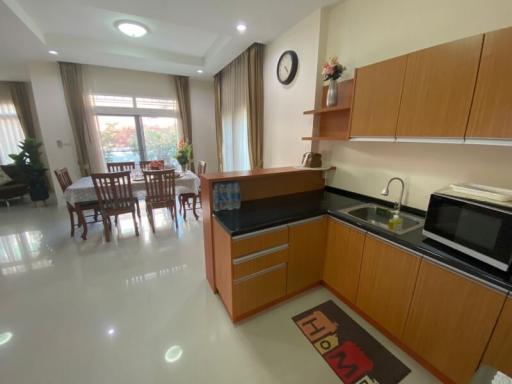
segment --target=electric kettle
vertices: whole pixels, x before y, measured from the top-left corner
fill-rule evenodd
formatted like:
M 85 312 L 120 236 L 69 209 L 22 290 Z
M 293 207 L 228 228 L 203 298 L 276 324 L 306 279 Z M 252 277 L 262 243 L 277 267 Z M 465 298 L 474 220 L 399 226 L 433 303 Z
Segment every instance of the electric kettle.
M 303 154 L 302 161 L 302 166 L 308 168 L 319 168 L 322 166 L 321 153 L 307 152 Z

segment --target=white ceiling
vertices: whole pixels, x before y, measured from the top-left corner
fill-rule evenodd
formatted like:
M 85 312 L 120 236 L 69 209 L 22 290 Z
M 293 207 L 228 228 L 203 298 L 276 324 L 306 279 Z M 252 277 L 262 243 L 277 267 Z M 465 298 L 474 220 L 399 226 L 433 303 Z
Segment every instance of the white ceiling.
M 294 24 L 318 8 L 338 2 L 338 0 L 0 0 L 0 80 L 22 80 L 28 78 L 27 65 L 30 61 L 40 60 L 67 61 L 165 73 L 197 76 L 197 69 L 204 69 L 204 76 L 211 76 L 254 42 L 267 43 Z M 115 20 L 126 19 L 140 22 L 147 26 L 150 32 L 142 38 L 134 39 L 122 35 L 114 26 Z M 240 22 L 247 23 L 248 31 L 240 35 L 234 27 Z M 57 57 L 47 54 L 50 48 L 60 52 Z

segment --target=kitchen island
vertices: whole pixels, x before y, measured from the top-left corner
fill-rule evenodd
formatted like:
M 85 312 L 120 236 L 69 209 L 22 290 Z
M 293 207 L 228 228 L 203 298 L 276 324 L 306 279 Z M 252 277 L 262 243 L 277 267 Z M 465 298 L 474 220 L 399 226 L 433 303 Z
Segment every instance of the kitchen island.
M 233 321 L 239 321 L 315 286 L 322 285 L 351 307 L 445 382 L 467 382 L 482 361 L 508 372 L 512 371 L 512 361 L 498 352 L 509 347 L 500 344 L 503 336 L 493 334 L 495 328 L 507 333 L 510 311 L 502 311 L 510 301 L 508 297 L 512 284 L 510 274 L 495 269 L 424 237 L 421 228 L 399 235 L 367 223 L 343 212 L 347 208 L 370 202 L 385 205 L 389 203 L 353 193 L 327 187 L 304 192 L 285 194 L 242 202 L 240 209 L 211 212 L 215 284 L 222 300 Z M 425 212 L 404 207 L 408 213 L 420 216 Z

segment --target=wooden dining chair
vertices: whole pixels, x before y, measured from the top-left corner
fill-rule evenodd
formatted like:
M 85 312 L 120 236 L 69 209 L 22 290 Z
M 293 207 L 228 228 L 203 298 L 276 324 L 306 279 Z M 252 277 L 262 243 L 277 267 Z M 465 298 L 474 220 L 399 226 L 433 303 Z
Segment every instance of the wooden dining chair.
M 99 205 L 97 201 L 88 201 L 84 202 L 77 203 L 73 205 L 68 202 L 66 202 L 68 212 L 70 219 L 70 228 L 71 226 L 70 236 L 74 238 L 75 231 L 75 227 L 80 227 L 84 226 L 86 218 L 90 217 L 94 217 L 94 222 L 97 222 Z M 73 184 L 69 174 L 68 169 L 64 167 L 59 169 L 53 170 L 62 191 L 64 193 L 69 186 Z M 94 214 L 86 216 L 85 217 L 84 212 L 89 210 L 94 210 Z M 86 240 L 87 233 L 84 231 L 82 235 L 82 239 Z M 75 224 L 74 215 L 77 214 L 77 224 Z
M 152 170 L 151 166 L 153 165 L 153 166 L 157 165 L 158 167 L 158 169 L 154 169 L 153 167 L 153 170 L 163 170 L 165 165 L 164 160 L 149 160 L 147 161 L 140 161 L 139 164 L 141 170 Z
M 108 162 L 107 164 L 107 168 L 108 172 L 120 172 L 131 171 L 135 169 L 135 162 Z
M 180 211 L 183 215 L 184 220 L 186 220 L 187 205 L 189 210 L 192 209 L 194 215 L 197 221 L 199 217 L 196 212 L 197 206 L 197 201 L 199 200 L 200 205 L 202 209 L 202 205 L 200 195 L 200 186 L 197 194 L 193 193 L 184 193 L 180 194 L 179 199 Z M 207 165 L 206 161 L 198 161 L 197 176 L 200 178 L 202 174 L 206 173 L 206 169 Z M 190 205 L 190 199 L 192 199 L 192 208 Z
M 136 235 L 139 236 L 138 226 L 136 219 L 136 201 L 134 198 L 131 184 L 130 171 L 125 172 L 105 173 L 99 173 L 91 175 L 93 183 L 96 193 L 99 205 L 99 209 L 102 215 L 105 237 L 107 242 L 110 242 L 111 232 L 111 217 L 114 216 L 117 224 L 117 217 L 122 214 L 131 213 L 133 220 Z
M 174 221 L 177 229 L 178 225 L 176 209 L 176 203 L 175 170 L 151 170 L 147 171 L 143 171 L 145 181 L 146 191 L 146 208 L 148 217 L 153 233 L 155 233 L 153 210 L 159 208 L 168 208 L 171 213 L 171 217 Z

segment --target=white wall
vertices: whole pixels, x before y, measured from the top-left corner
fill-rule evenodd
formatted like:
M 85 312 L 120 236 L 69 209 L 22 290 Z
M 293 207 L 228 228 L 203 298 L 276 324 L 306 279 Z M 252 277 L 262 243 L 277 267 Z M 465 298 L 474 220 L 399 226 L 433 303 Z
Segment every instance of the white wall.
M 311 142 L 300 140 L 304 136 L 311 136 L 313 120 L 312 116 L 304 116 L 303 111 L 313 109 L 315 105 L 315 96 L 319 76 L 317 71 L 320 46 L 322 10 L 318 10 L 313 13 L 290 29 L 265 47 L 264 70 L 264 167 L 273 167 L 300 164 L 302 153 L 310 150 Z M 276 75 L 276 68 L 280 55 L 287 50 L 294 50 L 298 55 L 299 62 L 297 75 L 294 81 L 286 87 L 278 82 Z
M 434 0 L 426 2 L 421 0 L 349 0 L 331 9 L 328 16 L 326 57 L 336 55 L 349 67 L 349 78 L 354 67 L 358 67 L 434 45 L 512 25 L 512 2 L 507 0 Z M 512 163 L 512 148 L 459 145 L 390 143 L 322 143 L 320 148 L 325 158 L 338 168 L 328 181 L 329 185 L 377 197 L 390 176 L 400 176 L 407 180 L 408 190 L 405 204 L 423 209 L 427 207 L 430 193 L 451 183 L 462 181 L 471 181 L 504 187 L 512 188 L 512 175 L 509 170 Z
M 215 111 L 214 89 L 213 80 L 208 80 L 190 79 L 191 117 L 192 118 L 194 154 L 196 165 L 198 161 L 203 160 L 207 162 L 207 172 L 218 172 L 218 164 L 216 142 Z
M 57 199 L 59 204 L 65 204 L 62 194 L 54 175 L 53 170 L 58 168 L 67 167 L 72 178 L 76 179 L 80 177 L 80 173 L 77 160 L 73 135 L 69 118 L 65 102 L 58 64 L 51 62 L 34 62 L 29 65 L 30 78 L 33 90 L 34 100 L 39 122 L 41 136 Z M 57 145 L 57 140 L 61 140 L 65 145 L 60 148 Z

